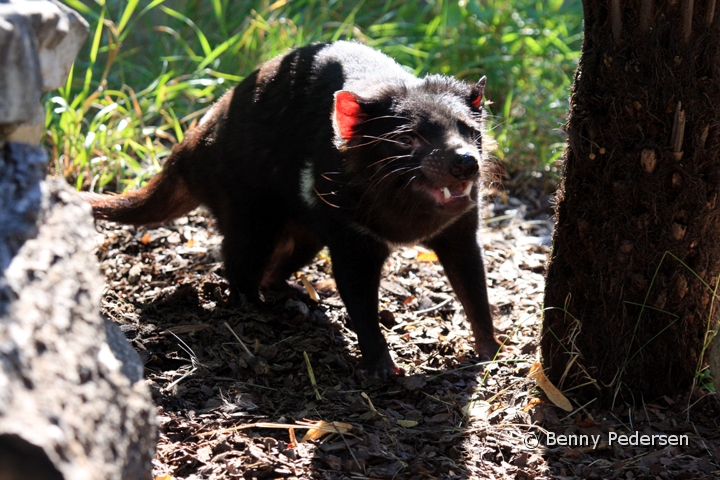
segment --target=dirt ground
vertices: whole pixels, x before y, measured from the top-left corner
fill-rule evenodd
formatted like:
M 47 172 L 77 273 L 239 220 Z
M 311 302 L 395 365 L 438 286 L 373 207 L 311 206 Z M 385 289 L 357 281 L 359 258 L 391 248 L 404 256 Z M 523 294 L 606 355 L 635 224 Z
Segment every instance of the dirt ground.
M 317 303 L 305 295 L 290 299 L 266 298 L 263 307 L 224 308 L 227 284 L 223 278 L 219 236 L 208 213 L 200 210 L 161 228 L 147 229 L 98 223 L 98 259 L 108 282 L 101 311 L 118 324 L 146 363 L 146 379 L 156 401 L 160 435 L 153 471 L 156 479 L 210 479 L 233 478 L 403 479 L 448 478 L 497 479 L 641 478 L 684 479 L 719 478 L 720 438 L 717 419 L 720 408 L 715 394 L 699 387 L 681 398 L 637 399 L 634 405 L 621 404 L 610 410 L 597 410 L 592 401 L 579 406 L 570 392 L 566 392 L 575 409 L 568 413 L 550 403 L 527 374 L 537 357 L 545 270 L 552 228 L 547 202 L 529 206 L 511 198 L 502 203 L 499 198 L 487 206 L 488 225 L 481 233 L 498 338 L 506 342 L 506 349 L 493 364 L 477 364 L 470 342 L 470 332 L 461 308 L 432 253 L 416 248 L 401 248 L 388 259 L 380 293 L 381 318 L 392 353 L 407 375 L 384 382 L 362 382 L 355 374 L 360 352 L 333 282 L 329 258 L 322 254 L 291 281 L 303 290 L 308 281 L 320 297 Z M 687 445 L 633 445 L 633 436 L 623 445 L 611 436 L 636 433 L 653 438 L 675 439 Z

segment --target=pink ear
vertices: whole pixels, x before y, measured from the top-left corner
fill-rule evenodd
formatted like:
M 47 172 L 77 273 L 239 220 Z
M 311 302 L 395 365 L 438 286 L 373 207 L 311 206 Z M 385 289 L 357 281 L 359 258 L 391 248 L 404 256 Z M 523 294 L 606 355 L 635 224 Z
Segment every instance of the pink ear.
M 473 108 L 474 109 L 479 111 L 482 107 L 482 103 L 486 81 L 486 77 L 484 75 L 477 83 L 473 88 L 470 101 Z
M 353 93 L 346 91 L 339 91 L 335 93 L 335 108 L 334 117 L 336 126 L 341 137 L 347 141 L 351 139 L 354 135 L 356 126 L 366 117 L 358 101 L 358 99 Z

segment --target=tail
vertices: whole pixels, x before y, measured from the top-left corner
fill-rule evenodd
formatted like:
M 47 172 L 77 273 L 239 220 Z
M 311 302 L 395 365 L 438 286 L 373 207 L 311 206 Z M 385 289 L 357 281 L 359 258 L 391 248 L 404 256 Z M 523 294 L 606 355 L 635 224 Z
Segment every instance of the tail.
M 198 126 L 186 132 L 185 139 L 174 147 L 161 172 L 150 181 L 144 188 L 119 195 L 103 195 L 86 192 L 79 193 L 81 197 L 92 206 L 94 217 L 134 225 L 159 224 L 182 216 L 200 205 L 202 199 L 210 198 L 206 191 L 208 179 L 214 177 L 214 172 L 223 155 L 218 146 L 217 139 L 218 124 L 229 115 L 229 111 L 235 90 L 226 93 L 201 120 Z
M 143 188 L 120 195 L 106 195 L 87 192 L 78 192 L 82 199 L 89 203 L 92 207 L 94 217 L 134 225 L 157 224 L 179 217 L 199 206 L 200 202 L 197 197 L 192 194 L 185 180 L 175 171 L 164 169 Z

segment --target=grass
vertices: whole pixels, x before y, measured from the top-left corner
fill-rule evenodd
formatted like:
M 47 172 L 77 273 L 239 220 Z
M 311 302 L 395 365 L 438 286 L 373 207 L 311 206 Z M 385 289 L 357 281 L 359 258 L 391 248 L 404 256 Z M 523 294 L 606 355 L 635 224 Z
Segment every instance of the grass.
M 569 90 L 580 50 L 582 10 L 579 2 L 547 1 L 465 1 L 410 2 L 395 0 L 368 0 L 350 3 L 334 0 L 162 1 L 91 1 L 65 0 L 66 4 L 80 12 L 90 23 L 90 35 L 65 86 L 47 97 L 46 144 L 52 152 L 51 170 L 82 189 L 121 191 L 139 186 L 157 172 L 172 147 L 216 99 L 264 61 L 289 48 L 316 41 L 355 39 L 384 51 L 418 74 L 443 73 L 473 82 L 485 74 L 488 78 L 487 97 L 495 103 L 489 106 L 493 131 L 500 147 L 495 153 L 521 185 L 542 176 L 548 189 L 554 186 L 556 163 L 565 145 L 559 128 L 564 120 Z

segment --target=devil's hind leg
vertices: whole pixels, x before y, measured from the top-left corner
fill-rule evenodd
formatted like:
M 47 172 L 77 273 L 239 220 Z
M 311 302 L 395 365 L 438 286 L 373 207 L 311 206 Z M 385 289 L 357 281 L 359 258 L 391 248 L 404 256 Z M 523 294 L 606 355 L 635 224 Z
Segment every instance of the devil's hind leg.
M 288 290 L 287 280 L 291 275 L 310 263 L 323 246 L 321 241 L 304 227 L 292 221 L 285 225 L 279 239 L 276 243 L 274 251 L 264 274 L 260 287 L 261 291 L 268 292 L 282 292 Z
M 264 274 L 280 236 L 284 219 L 272 210 L 267 209 L 257 210 L 236 207 L 230 212 L 225 212 L 222 218 L 218 218 L 221 231 L 224 235 L 222 247 L 225 271 L 225 275 L 230 285 L 229 305 L 238 305 L 241 293 L 250 301 L 255 302 L 259 300 L 258 290 Z

